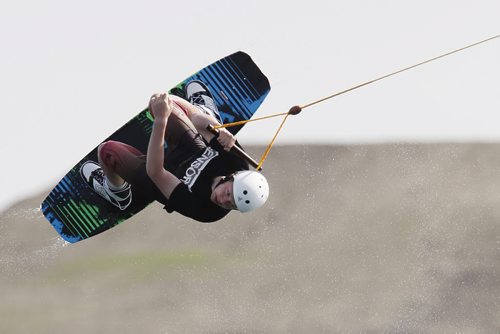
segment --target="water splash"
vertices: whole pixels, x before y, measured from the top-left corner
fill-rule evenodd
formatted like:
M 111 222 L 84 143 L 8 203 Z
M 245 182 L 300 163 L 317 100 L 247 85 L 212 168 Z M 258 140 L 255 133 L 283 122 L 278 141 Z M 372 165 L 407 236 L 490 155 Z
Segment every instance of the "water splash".
M 35 249 L 27 249 L 24 247 L 20 247 L 13 241 L 8 242 L 3 248 L 1 257 L 0 258 L 0 273 L 5 276 L 16 276 L 28 274 L 42 268 L 45 268 L 57 258 L 61 251 L 61 250 L 71 244 L 59 237 L 54 237 L 48 245 Z
M 32 208 L 16 208 L 14 207 L 0 214 L 0 217 L 3 219 L 8 218 L 6 219 L 13 218 L 36 218 L 40 217 L 41 208 L 40 207 Z

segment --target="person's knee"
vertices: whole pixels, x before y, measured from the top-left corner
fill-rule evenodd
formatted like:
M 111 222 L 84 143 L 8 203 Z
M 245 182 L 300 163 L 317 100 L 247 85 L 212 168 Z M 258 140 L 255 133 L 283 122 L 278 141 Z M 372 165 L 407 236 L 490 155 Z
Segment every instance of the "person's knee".
M 98 147 L 97 151 L 98 155 L 98 156 L 101 160 L 103 157 L 103 151 L 104 153 L 107 149 L 108 143 L 108 141 L 101 143 Z
M 100 144 L 97 149 L 97 154 L 100 164 L 103 160 L 103 155 L 102 157 L 103 152 L 103 148 L 105 151 L 105 147 L 107 142 L 104 142 Z
M 119 143 L 114 141 L 110 140 L 100 144 L 98 147 L 98 157 L 99 161 L 101 164 L 105 164 L 110 167 L 110 160 L 113 156 L 114 148 Z

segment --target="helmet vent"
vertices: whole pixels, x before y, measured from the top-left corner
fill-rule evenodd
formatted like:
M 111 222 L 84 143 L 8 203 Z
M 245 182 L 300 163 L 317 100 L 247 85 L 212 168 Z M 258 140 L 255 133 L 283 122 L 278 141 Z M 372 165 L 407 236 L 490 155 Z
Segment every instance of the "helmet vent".
M 244 195 L 247 195 L 248 193 L 247 189 L 246 191 L 245 189 L 243 192 Z

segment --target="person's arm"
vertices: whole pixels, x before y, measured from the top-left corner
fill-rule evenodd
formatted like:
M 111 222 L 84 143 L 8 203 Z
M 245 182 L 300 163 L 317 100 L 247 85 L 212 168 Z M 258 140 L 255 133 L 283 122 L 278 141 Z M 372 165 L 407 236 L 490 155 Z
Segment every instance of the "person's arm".
M 147 174 L 166 198 L 169 199 L 173 191 L 181 182 L 176 176 L 164 169 L 163 165 L 164 157 L 164 139 L 166 126 L 172 109 L 171 102 L 167 93 L 156 94 L 151 97 L 149 108 L 154 117 L 154 122 L 152 131 L 148 146 L 147 154 L 146 167 Z
M 216 136 L 206 129 L 210 125 L 220 125 L 220 123 L 214 118 L 202 112 L 196 107 L 187 101 L 179 97 L 176 97 L 172 99 L 183 108 L 187 113 L 187 115 L 197 130 L 208 143 Z M 220 128 L 219 131 L 218 141 L 225 150 L 228 151 L 235 145 L 236 139 L 228 130 L 224 128 Z

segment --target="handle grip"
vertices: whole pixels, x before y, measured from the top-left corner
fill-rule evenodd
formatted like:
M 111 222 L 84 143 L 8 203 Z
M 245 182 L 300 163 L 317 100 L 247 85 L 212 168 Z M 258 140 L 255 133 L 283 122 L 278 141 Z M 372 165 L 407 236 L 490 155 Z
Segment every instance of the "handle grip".
M 257 161 L 256 161 L 238 146 L 235 145 L 231 148 L 230 152 L 234 154 L 240 158 L 246 161 L 253 167 L 254 167 L 256 170 L 259 165 Z M 206 129 L 213 134 L 217 136 L 219 134 L 219 130 L 216 129 L 213 125 L 209 124 Z M 262 166 L 257 170 L 262 170 Z

